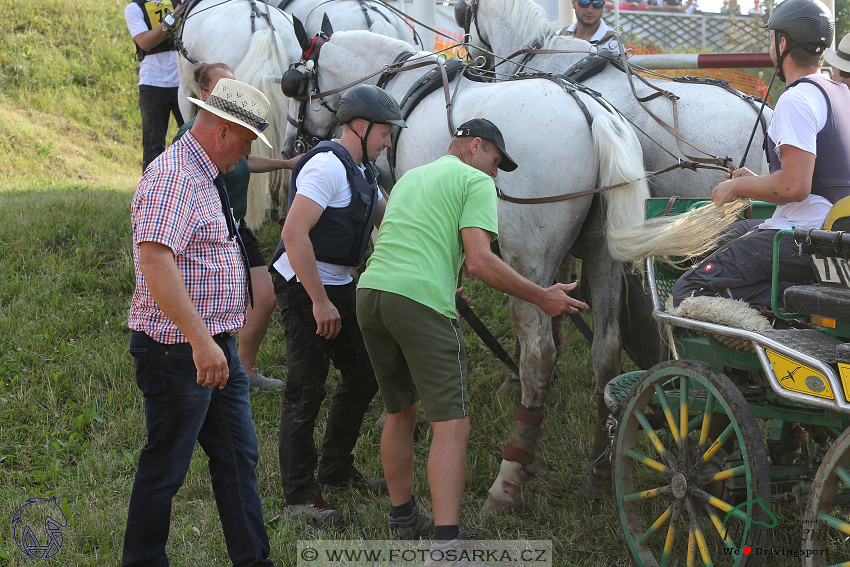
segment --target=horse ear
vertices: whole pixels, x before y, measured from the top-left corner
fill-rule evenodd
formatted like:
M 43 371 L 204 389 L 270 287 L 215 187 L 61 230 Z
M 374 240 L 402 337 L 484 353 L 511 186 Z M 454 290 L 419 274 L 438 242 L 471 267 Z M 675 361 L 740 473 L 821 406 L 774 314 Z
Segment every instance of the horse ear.
M 333 28 L 327 13 L 324 13 L 321 28 L 322 33 L 328 37 L 331 37 L 333 34 Z
M 297 17 L 293 16 L 293 26 L 296 38 L 298 41 L 303 54 L 311 47 L 311 41 L 305 29 L 303 24 Z

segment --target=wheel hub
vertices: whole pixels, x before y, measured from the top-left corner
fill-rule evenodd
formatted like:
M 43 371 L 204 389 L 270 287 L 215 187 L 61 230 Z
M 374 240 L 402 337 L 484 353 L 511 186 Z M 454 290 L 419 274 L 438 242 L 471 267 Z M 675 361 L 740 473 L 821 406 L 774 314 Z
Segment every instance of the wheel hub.
M 687 481 L 682 473 L 676 473 L 672 478 L 672 488 L 674 496 L 678 499 L 682 499 L 687 493 L 687 487 L 688 489 Z

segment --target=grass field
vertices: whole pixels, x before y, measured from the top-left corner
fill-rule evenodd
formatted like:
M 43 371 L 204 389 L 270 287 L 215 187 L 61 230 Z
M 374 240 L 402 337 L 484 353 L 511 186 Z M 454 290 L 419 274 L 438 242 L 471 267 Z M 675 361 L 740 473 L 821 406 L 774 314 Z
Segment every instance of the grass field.
M 128 351 L 127 311 L 134 284 L 128 206 L 138 178 L 141 154 L 134 53 L 123 20 L 124 0 L 108 0 L 93 7 L 52 0 L 0 1 L 0 217 L 0 567 L 30 565 L 94 566 L 119 565 L 129 497 L 139 451 L 145 442 L 144 413 Z M 550 539 L 555 545 L 556 566 L 614 567 L 629 564 L 611 502 L 592 506 L 582 495 L 592 422 L 593 381 L 587 345 L 567 323 L 564 355 L 558 360 L 563 377 L 548 394 L 546 424 L 553 436 L 540 447 L 538 476 L 525 487 L 525 509 L 498 517 L 478 515 L 496 474 L 517 402 L 495 392 L 508 373 L 464 324 L 469 363 L 472 422 L 468 476 L 461 523 L 484 539 Z M 302 521 L 284 520 L 277 452 L 280 392 L 252 392 L 252 409 L 260 445 L 259 486 L 276 565 L 294 565 L 298 539 L 358 539 L 351 525 L 339 531 L 317 532 Z M 229 565 L 203 454 L 199 449 L 174 504 L 168 551 L 173 566 Z M 30 498 L 56 496 L 68 520 L 62 549 L 52 560 L 28 560 L 14 543 L 12 514 Z M 347 512 L 356 510 L 368 538 L 386 538 L 389 500 L 345 491 L 330 498 L 331 504 Z M 506 297 L 475 282 L 469 284 L 475 310 L 510 352 L 514 345 Z M 359 469 L 369 476 L 380 476 L 379 434 L 372 425 L 383 409 L 379 396 L 372 403 L 355 452 Z M 280 320 L 275 316 L 257 362 L 268 375 L 285 379 L 286 351 Z M 416 444 L 415 492 L 423 509 L 431 510 L 423 471 L 430 438 L 426 427 Z M 278 227 L 267 225 L 259 233 L 268 258 L 278 239 Z M 331 390 L 337 377 L 332 371 L 327 387 Z

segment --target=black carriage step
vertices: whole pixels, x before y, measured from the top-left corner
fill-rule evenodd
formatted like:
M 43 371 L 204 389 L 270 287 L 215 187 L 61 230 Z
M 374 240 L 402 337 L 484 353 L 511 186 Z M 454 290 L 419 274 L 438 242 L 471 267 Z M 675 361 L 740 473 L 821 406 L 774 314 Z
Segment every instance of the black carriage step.
M 821 316 L 843 322 L 850 322 L 850 289 L 817 285 L 796 286 L 786 289 L 784 293 L 785 309 L 790 312 Z
M 759 334 L 776 342 L 830 365 L 836 365 L 836 348 L 842 341 L 813 329 L 788 329 L 782 330 L 759 331 Z

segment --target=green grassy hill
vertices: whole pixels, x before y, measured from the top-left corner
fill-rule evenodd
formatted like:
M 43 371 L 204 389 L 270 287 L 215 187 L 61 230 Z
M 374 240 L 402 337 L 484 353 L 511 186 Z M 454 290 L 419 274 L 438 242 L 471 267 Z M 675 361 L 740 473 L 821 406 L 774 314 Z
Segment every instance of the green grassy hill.
M 137 181 L 141 161 L 140 120 L 137 102 L 138 75 L 133 46 L 123 18 L 124 0 L 111 0 L 95 5 L 83 5 L 53 0 L 22 2 L 0 0 L 0 112 L 0 189 L 30 187 L 50 178 L 64 184 L 96 185 L 100 187 L 131 189 Z

